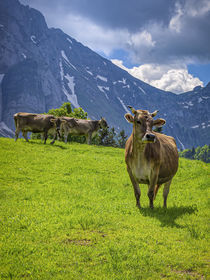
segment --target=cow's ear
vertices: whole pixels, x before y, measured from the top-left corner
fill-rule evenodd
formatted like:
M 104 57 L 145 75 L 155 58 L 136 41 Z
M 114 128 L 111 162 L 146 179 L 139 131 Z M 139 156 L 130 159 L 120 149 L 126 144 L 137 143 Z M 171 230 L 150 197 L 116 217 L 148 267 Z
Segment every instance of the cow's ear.
M 56 121 L 56 119 L 51 119 L 50 122 L 55 123 Z
M 163 127 L 161 126 L 165 125 L 166 121 L 163 119 L 158 119 L 153 121 L 153 126 L 159 127 Z
M 133 123 L 134 121 L 134 117 L 130 114 L 128 113 L 124 115 L 125 119 L 130 123 Z

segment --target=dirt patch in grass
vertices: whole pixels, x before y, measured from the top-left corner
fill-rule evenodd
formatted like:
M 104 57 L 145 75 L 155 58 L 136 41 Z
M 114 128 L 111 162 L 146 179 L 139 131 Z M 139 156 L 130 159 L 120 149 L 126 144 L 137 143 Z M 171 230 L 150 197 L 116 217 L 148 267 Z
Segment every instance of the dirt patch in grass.
M 188 270 L 183 270 L 181 271 L 177 270 L 173 270 L 173 272 L 182 276 L 190 276 L 192 280 L 193 279 L 200 279 L 198 280 L 203 279 L 204 279 L 206 278 L 202 275 L 198 273 L 197 272 L 190 269 Z
M 89 246 L 93 245 L 92 241 L 88 239 L 79 239 L 81 240 L 72 239 L 74 240 L 70 239 L 66 239 L 62 242 L 65 244 L 73 244 L 83 246 Z

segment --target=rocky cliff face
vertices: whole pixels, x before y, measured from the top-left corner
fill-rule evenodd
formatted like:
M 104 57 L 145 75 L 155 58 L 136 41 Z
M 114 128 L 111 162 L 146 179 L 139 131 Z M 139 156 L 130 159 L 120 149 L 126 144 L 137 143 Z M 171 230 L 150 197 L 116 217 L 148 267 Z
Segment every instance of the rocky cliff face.
M 110 125 L 120 130 L 125 129 L 127 133 L 131 133 L 131 126 L 124 120 L 124 115 L 128 110 L 126 106 L 131 105 L 136 108 L 147 109 L 151 111 L 159 109 L 159 116 L 165 118 L 167 122 L 163 132 L 175 137 L 180 148 L 184 148 L 209 143 L 210 138 L 209 127 L 207 121 L 207 116 L 209 105 L 210 90 L 209 85 L 205 88 L 197 88 L 193 91 L 178 96 L 172 93 L 159 90 L 133 77 L 124 71 L 58 29 L 48 29 L 44 18 L 40 12 L 27 6 L 23 6 L 16 0 L 0 1 L 0 82 L 0 133 L 5 136 L 5 126 L 11 134 L 10 128 L 14 131 L 13 114 L 20 111 L 41 113 L 60 106 L 65 102 L 70 101 L 74 107 L 82 107 L 92 119 L 97 119 L 104 115 Z

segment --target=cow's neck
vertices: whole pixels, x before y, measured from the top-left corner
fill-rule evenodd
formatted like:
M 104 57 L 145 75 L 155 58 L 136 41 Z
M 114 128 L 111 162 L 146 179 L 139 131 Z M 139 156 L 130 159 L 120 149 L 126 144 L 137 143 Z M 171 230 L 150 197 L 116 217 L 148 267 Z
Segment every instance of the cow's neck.
M 144 142 L 139 141 L 139 139 L 135 134 L 133 131 L 133 149 L 134 157 L 137 156 L 139 157 L 140 155 L 140 157 L 144 155 L 144 153 L 147 143 L 142 143 Z

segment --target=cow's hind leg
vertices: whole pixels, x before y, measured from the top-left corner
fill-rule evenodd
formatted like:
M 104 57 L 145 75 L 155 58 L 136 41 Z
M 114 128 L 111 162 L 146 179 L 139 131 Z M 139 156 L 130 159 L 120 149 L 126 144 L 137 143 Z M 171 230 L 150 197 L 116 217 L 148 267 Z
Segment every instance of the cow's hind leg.
M 171 180 L 169 181 L 164 184 L 163 195 L 164 201 L 164 205 L 163 205 L 166 209 L 167 205 L 167 199 L 170 188 L 171 182 L 173 180 Z
M 158 191 L 161 186 L 162 185 L 158 184 L 155 186 L 154 193 L 154 201 L 157 195 L 157 193 Z
M 87 137 L 86 135 L 87 144 L 91 145 L 92 135 L 92 133 L 88 133 Z
M 139 208 L 141 208 L 140 201 L 141 191 L 139 187 L 139 184 L 135 179 L 132 174 L 132 173 L 128 167 L 127 171 L 128 169 L 128 173 L 130 177 L 130 179 L 132 183 L 134 189 L 134 193 L 136 198 L 136 206 Z
M 46 130 L 44 133 L 44 143 L 45 145 L 48 137 L 48 132 Z

